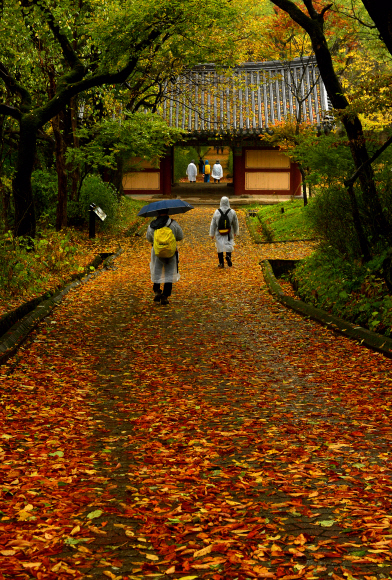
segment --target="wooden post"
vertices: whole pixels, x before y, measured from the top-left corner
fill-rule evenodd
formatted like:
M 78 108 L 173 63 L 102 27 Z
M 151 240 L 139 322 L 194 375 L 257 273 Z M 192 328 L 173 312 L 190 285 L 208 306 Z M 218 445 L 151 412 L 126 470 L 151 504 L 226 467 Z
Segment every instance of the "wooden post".
M 245 194 L 245 175 L 244 160 L 243 151 L 242 147 L 233 147 L 233 173 L 234 195 L 241 195 Z

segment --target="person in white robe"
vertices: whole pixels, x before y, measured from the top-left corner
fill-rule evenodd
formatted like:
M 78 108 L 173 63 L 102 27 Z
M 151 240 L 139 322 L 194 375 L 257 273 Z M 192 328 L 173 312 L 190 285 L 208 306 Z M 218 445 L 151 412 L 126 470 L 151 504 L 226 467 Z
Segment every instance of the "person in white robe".
M 223 178 L 223 169 L 219 161 L 220 160 L 217 160 L 212 169 L 212 178 L 214 179 L 214 183 L 219 183 L 221 178 Z
M 232 267 L 232 253 L 234 249 L 235 242 L 233 237 L 239 234 L 239 225 L 236 212 L 230 207 L 230 203 L 228 198 L 224 196 L 221 198 L 220 205 L 220 210 L 225 213 L 230 210 L 227 216 L 230 222 L 230 229 L 229 233 L 224 235 L 220 234 L 218 229 L 219 219 L 221 214 L 218 208 L 214 213 L 211 222 L 209 235 L 215 240 L 219 263 L 218 268 L 224 268 L 224 252 L 226 252 L 226 261 L 228 266 Z
M 197 168 L 195 164 L 193 158 L 190 164 L 189 162 L 189 164 L 187 168 L 186 173 L 188 177 L 189 182 L 196 182 L 197 172 Z
M 178 271 L 178 248 L 172 258 L 159 258 L 155 253 L 153 246 L 151 249 L 151 257 L 150 266 L 151 280 L 153 283 L 154 301 L 165 305 L 169 303 L 168 298 L 172 292 L 172 285 L 180 279 L 180 275 Z M 148 227 L 146 234 L 146 238 L 152 245 L 154 242 L 154 234 L 155 230 L 164 227 L 169 227 L 173 232 L 176 241 L 181 241 L 184 237 L 182 229 L 176 221 L 169 217 L 167 210 L 160 212 L 157 218 L 152 221 Z M 163 283 L 163 290 L 159 287 Z

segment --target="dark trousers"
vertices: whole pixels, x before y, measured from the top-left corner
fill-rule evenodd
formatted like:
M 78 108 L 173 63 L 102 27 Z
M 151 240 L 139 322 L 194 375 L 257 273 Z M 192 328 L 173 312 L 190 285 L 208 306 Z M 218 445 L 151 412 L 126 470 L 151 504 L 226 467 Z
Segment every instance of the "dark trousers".
M 162 294 L 167 297 L 171 296 L 172 290 L 172 283 L 165 283 L 163 286 L 163 290 Z M 155 292 L 159 292 L 160 290 L 160 284 L 158 283 L 154 283 L 153 286 L 153 291 Z
M 224 252 L 220 252 L 219 254 L 218 252 L 218 257 L 219 263 L 223 265 L 224 263 Z M 226 252 L 226 259 L 229 258 L 227 259 L 231 260 L 231 252 Z

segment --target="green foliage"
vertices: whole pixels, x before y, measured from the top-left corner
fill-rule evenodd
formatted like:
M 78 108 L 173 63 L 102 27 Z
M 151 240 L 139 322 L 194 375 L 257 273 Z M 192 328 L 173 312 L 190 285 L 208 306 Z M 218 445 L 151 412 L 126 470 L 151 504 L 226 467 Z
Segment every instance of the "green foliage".
M 187 167 L 192 160 L 193 159 L 198 169 L 199 155 L 197 151 L 194 147 L 174 147 L 174 181 L 177 182 L 181 179 L 186 177 L 186 171 Z M 201 147 L 201 155 L 203 156 L 208 149 L 208 147 Z
M 312 226 L 317 237 L 321 239 L 326 246 L 331 246 L 343 256 L 354 258 L 358 258 L 362 255 L 354 225 L 352 215 L 351 204 L 347 192 L 345 188 L 337 185 L 333 186 L 321 188 L 308 206 L 308 219 Z M 359 191 L 357 192 L 360 206 L 360 198 Z
M 387 254 L 385 252 L 364 266 L 353 260 L 347 260 L 331 248 L 328 250 L 324 247 L 298 265 L 292 275 L 292 280 L 301 299 L 348 321 L 368 328 L 374 331 L 390 336 L 392 332 L 392 298 L 380 274 L 383 262 Z
M 266 241 L 283 240 L 296 240 L 314 238 L 314 233 L 308 217 L 310 203 L 308 206 L 304 206 L 302 200 L 291 200 L 289 201 L 272 205 L 264 205 L 258 212 L 257 216 L 249 219 L 259 222 L 261 231 Z
M 36 238 L 33 243 L 29 238 L 14 238 L 10 231 L 0 237 L 0 290 L 3 296 L 11 296 L 22 295 L 26 292 L 30 293 L 42 293 L 47 287 L 48 282 L 61 274 L 64 270 L 77 269 L 75 258 L 77 247 L 69 235 L 62 232 L 46 234 Z
M 306 181 L 314 186 L 319 184 L 327 186 L 332 184 L 336 184 L 336 181 L 342 182 L 350 176 L 354 171 L 354 166 L 347 138 L 345 132 L 342 130 L 332 132 L 327 135 L 323 134 L 319 135 L 313 130 L 307 129 L 295 136 L 296 143 L 289 148 L 285 153 L 292 159 L 300 164 L 306 171 L 307 176 Z M 284 145 L 284 141 L 280 144 Z
M 88 222 L 89 216 L 89 207 L 91 203 L 94 203 L 102 209 L 107 215 L 106 219 L 102 222 L 98 220 L 104 229 L 114 224 L 118 218 L 119 207 L 120 203 L 117 197 L 115 188 L 111 184 L 103 182 L 100 176 L 93 174 L 89 174 L 85 179 L 82 186 L 78 202 L 69 202 L 68 213 L 70 222 L 79 223 L 83 223 Z
M 151 113 L 136 113 L 128 115 L 125 119 L 107 120 L 94 124 L 92 128 L 82 127 L 77 132 L 77 136 L 80 140 L 80 146 L 76 148 L 69 148 L 66 155 L 67 161 L 74 168 L 78 167 L 82 172 L 93 172 L 106 167 L 114 170 L 120 158 L 124 163 L 124 171 L 139 168 L 130 162 L 133 156 L 150 160 L 163 156 L 166 152 L 168 147 L 181 135 L 182 131 L 170 127 L 159 115 Z
M 51 222 L 54 223 L 56 214 L 57 191 L 58 185 L 58 179 L 56 171 L 42 170 L 35 170 L 32 175 L 32 187 L 35 206 L 37 217 L 38 219 L 44 216 Z

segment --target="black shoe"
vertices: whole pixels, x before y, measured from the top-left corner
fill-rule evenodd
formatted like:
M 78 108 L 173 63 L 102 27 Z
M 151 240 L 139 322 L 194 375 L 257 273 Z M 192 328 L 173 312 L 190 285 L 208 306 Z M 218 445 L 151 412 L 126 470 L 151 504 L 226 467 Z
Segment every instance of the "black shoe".
M 155 293 L 154 302 L 160 302 L 162 297 L 162 291 L 160 290 L 156 292 Z
M 167 296 L 162 295 L 161 298 L 161 304 L 164 305 L 170 304 L 169 303 Z
M 226 256 L 226 260 L 229 267 L 232 267 L 232 262 L 230 257 Z
M 220 263 L 218 264 L 218 268 L 222 268 L 220 269 L 224 268 L 224 264 Z

